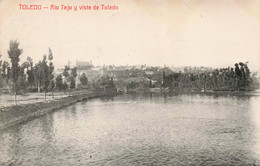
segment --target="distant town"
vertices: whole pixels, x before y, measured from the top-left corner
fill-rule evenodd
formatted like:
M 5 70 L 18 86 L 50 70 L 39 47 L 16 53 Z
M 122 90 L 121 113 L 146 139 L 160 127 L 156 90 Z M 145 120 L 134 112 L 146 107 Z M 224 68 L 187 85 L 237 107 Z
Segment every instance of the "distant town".
M 145 90 L 149 89 L 151 91 L 160 91 L 163 89 L 167 91 L 171 90 L 184 91 L 192 90 L 196 91 L 217 90 L 244 90 L 252 88 L 256 88 L 259 86 L 258 79 L 258 72 L 250 72 L 247 63 L 238 62 L 239 67 L 237 66 L 225 68 L 219 69 L 215 69 L 211 67 L 205 67 L 203 66 L 199 67 L 185 66 L 181 67 L 167 66 L 162 67 L 154 66 L 149 66 L 145 64 L 141 65 L 125 66 L 105 65 L 101 66 L 95 66 L 90 59 L 90 61 L 80 61 L 76 60 L 75 64 L 69 61 L 65 68 L 72 68 L 77 69 L 77 86 L 81 86 L 80 76 L 86 75 L 89 83 L 89 89 L 96 85 L 100 85 L 100 80 L 107 78 L 111 80 L 112 78 L 114 84 L 118 91 L 124 91 L 122 92 Z M 64 71 L 64 68 L 55 70 L 55 76 L 61 75 Z M 240 79 L 231 80 L 241 76 L 241 83 L 238 83 Z M 190 85 L 185 86 L 189 80 L 192 80 Z M 64 76 L 62 80 L 66 80 Z M 225 80 L 228 76 L 229 80 Z
M 81 86 L 80 76 L 86 75 L 88 80 L 89 85 L 99 82 L 101 78 L 107 77 L 108 78 L 113 78 L 113 81 L 117 88 L 121 90 L 126 90 L 128 84 L 138 84 L 143 83 L 143 84 L 147 83 L 148 85 L 150 82 L 152 87 L 161 87 L 163 82 L 163 74 L 168 75 L 175 73 L 187 73 L 191 72 L 199 74 L 209 71 L 207 72 L 214 70 L 210 67 L 192 67 L 188 66 L 182 67 L 166 66 L 162 67 L 156 66 L 149 66 L 145 64 L 141 65 L 131 65 L 119 66 L 111 65 L 95 66 L 90 59 L 90 61 L 79 61 L 74 62 L 68 61 L 68 64 L 63 68 L 55 70 L 55 76 L 63 75 L 63 74 L 65 68 L 69 68 L 71 69 L 76 68 L 78 76 L 76 82 L 77 82 L 77 86 Z M 63 76 L 64 81 L 67 79 Z

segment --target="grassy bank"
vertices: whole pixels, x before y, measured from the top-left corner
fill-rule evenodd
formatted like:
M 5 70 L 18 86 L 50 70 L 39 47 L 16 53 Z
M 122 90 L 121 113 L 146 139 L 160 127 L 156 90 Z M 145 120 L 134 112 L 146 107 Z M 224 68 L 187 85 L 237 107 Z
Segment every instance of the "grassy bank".
M 76 103 L 85 99 L 95 98 L 105 96 L 111 95 L 115 95 L 115 92 L 111 92 L 97 91 L 95 92 L 81 93 L 75 94 L 62 98 L 55 100 L 54 100 L 47 102 L 37 102 L 28 104 L 18 105 L 14 106 L 4 107 L 0 109 L 0 130 L 2 130 L 13 125 L 18 124 L 22 122 L 25 122 L 31 119 L 45 114 L 49 112 L 51 112 Z

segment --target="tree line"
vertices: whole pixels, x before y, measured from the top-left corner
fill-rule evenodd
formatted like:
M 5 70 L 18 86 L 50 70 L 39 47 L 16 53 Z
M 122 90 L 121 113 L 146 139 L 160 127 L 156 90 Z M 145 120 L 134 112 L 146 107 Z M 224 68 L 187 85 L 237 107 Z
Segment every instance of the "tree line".
M 234 65 L 234 68 L 232 67 L 216 69 L 199 73 L 187 72 L 184 73 L 180 72 L 175 72 L 166 76 L 164 71 L 163 74 L 163 80 L 162 87 L 168 87 L 173 90 L 182 91 L 199 91 L 203 90 L 205 91 L 209 90 L 218 91 L 235 91 L 250 90 L 254 89 L 259 88 L 259 83 L 257 77 L 257 73 L 251 73 L 247 63 L 240 62 Z
M 0 57 L 0 88 L 8 88 L 14 95 L 14 100 L 17 105 L 17 94 L 23 94 L 29 90 L 33 90 L 37 89 L 38 93 L 40 92 L 44 92 L 44 99 L 46 102 L 46 95 L 50 90 L 52 93 L 52 97 L 54 98 L 53 90 L 73 90 L 76 88 L 77 68 L 70 68 L 69 66 L 65 66 L 63 73 L 58 75 L 55 78 L 54 72 L 55 66 L 54 68 L 53 60 L 54 56 L 52 51 L 49 47 L 48 55 L 44 54 L 42 58 L 38 63 L 34 64 L 31 57 L 27 57 L 27 60 L 20 65 L 20 57 L 23 53 L 23 49 L 19 47 L 19 42 L 15 40 L 11 40 L 9 44 L 8 56 L 10 60 L 10 64 L 6 61 L 1 60 L 1 54 Z M 80 82 L 83 86 L 87 85 L 88 79 L 84 72 L 79 78 Z

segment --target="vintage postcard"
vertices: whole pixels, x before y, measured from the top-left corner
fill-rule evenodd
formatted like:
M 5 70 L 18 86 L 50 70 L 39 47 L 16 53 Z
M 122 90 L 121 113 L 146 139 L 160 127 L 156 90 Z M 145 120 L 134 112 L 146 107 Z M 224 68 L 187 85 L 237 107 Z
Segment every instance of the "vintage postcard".
M 0 165 L 107 165 L 111 166 L 154 165 L 260 165 L 260 4 L 260 0 L 0 0 Z

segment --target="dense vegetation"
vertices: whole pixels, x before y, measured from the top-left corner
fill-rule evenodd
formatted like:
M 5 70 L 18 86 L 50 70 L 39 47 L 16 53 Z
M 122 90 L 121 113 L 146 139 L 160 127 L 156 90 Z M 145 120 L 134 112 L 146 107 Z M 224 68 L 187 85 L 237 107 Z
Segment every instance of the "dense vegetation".
M 23 94 L 30 91 L 33 92 L 45 92 L 45 101 L 46 99 L 46 94 L 51 91 L 54 98 L 53 91 L 56 90 L 60 90 L 64 91 L 69 90 L 74 90 L 76 87 L 77 67 L 72 68 L 65 66 L 63 73 L 56 76 L 55 79 L 54 71 L 55 67 L 52 61 L 54 57 L 51 49 L 49 48 L 48 56 L 44 54 L 42 60 L 35 64 L 34 65 L 33 61 L 31 57 L 27 57 L 27 61 L 23 62 L 20 66 L 20 55 L 22 55 L 23 51 L 19 46 L 19 42 L 12 40 L 9 44 L 10 46 L 8 51 L 8 56 L 10 60 L 10 64 L 6 61 L 1 60 L 2 55 L 0 55 L 0 86 L 1 94 L 5 90 L 7 90 L 7 93 L 13 93 L 15 98 L 14 100 L 17 105 L 16 98 L 17 94 Z M 83 86 L 87 85 L 88 80 L 84 72 L 80 77 L 80 81 Z
M 173 73 L 166 76 L 163 72 L 163 82 L 162 87 L 168 87 L 171 89 L 181 91 L 192 91 L 190 90 L 199 91 L 204 90 L 204 91 L 208 90 L 219 91 L 250 90 L 254 89 L 259 88 L 258 78 L 256 77 L 257 73 L 251 73 L 248 67 L 247 63 L 240 62 L 235 64 L 235 68 L 228 67 L 228 68 L 215 69 L 211 71 L 207 71 L 199 73 L 188 72 L 182 73 L 181 72 L 177 73 Z

